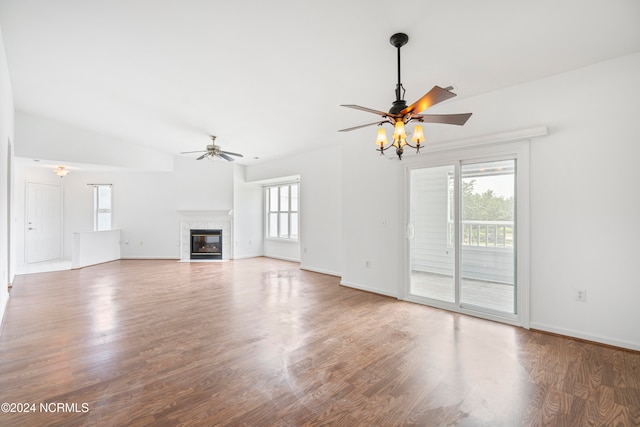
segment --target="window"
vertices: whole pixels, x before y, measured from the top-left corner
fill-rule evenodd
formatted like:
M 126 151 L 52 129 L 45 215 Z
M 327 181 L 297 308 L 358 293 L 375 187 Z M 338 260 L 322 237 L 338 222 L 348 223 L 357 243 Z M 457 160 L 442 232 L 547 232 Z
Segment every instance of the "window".
M 111 230 L 112 222 L 112 186 L 108 184 L 101 185 L 94 185 L 94 231 L 98 231 Z
M 495 162 L 481 163 L 475 166 L 471 165 L 465 167 L 461 179 L 461 192 L 464 209 L 461 227 L 462 245 L 467 246 L 513 248 L 514 244 L 514 184 L 515 162 L 511 160 Z M 448 246 L 454 246 L 454 173 L 448 173 L 448 220 L 447 224 Z
M 274 186 L 265 187 L 266 225 L 266 238 L 298 240 L 299 209 L 299 186 L 296 182 L 289 184 L 282 184 Z

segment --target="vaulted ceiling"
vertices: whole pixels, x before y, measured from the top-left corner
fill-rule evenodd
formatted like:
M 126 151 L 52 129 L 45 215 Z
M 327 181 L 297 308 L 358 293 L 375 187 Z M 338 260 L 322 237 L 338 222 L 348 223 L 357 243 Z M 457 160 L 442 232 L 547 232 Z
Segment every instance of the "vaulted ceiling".
M 17 109 L 172 153 L 202 149 L 214 133 L 223 149 L 245 153 L 245 164 L 271 158 L 363 137 L 374 139 L 373 131 L 338 133 L 338 129 L 374 121 L 376 116 L 338 106 L 347 102 L 387 111 L 393 101 L 396 78 L 396 52 L 388 40 L 394 32 L 406 32 L 411 40 L 402 50 L 402 72 L 407 102 L 413 102 L 435 85 L 454 85 L 459 97 L 467 97 L 560 73 L 640 50 L 640 3 L 636 0 L 565 0 L 561 1 L 465 0 L 457 1 L 409 0 L 393 3 L 376 0 L 249 0 L 241 2 L 202 0 L 171 1 L 167 0 L 0 0 L 0 21 Z M 450 112 L 443 102 L 439 112 Z

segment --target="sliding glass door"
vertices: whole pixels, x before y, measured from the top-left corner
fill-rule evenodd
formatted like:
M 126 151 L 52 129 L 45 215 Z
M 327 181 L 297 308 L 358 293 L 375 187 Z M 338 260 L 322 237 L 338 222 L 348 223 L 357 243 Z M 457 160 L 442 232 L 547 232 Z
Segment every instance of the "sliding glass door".
M 449 165 L 410 170 L 410 223 L 409 227 L 410 239 L 410 294 L 433 300 L 451 303 L 456 303 L 455 264 L 455 247 L 451 244 L 454 236 L 453 222 L 449 220 L 453 216 L 452 207 L 453 195 L 452 178 L 454 174 L 454 166 Z
M 514 247 L 515 235 L 515 160 L 504 160 L 460 165 L 461 180 L 460 193 L 460 274 L 460 304 L 511 314 L 516 314 L 515 299 L 516 295 L 515 268 L 516 263 Z
M 479 161 L 455 161 L 450 164 L 425 167 L 413 167 L 408 170 L 409 193 L 408 214 L 409 280 L 408 299 L 440 307 L 486 313 L 502 317 L 513 318 L 517 315 L 516 244 L 516 158 L 502 158 Z

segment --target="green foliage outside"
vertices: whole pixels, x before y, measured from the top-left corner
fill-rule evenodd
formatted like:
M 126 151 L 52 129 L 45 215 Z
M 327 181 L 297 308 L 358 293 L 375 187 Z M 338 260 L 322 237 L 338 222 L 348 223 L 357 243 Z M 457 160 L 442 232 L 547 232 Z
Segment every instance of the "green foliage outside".
M 481 194 L 474 192 L 475 180 L 471 180 L 462 180 L 462 218 L 463 222 L 461 231 L 463 245 L 472 246 L 513 247 L 514 198 L 496 195 L 490 188 Z M 450 212 L 453 213 L 453 180 L 450 180 Z M 449 229 L 449 241 L 453 242 L 453 218 L 450 218 Z M 483 224 L 485 220 L 493 223 Z
M 481 194 L 474 193 L 475 180 L 462 180 L 463 204 L 462 202 L 463 209 L 462 216 L 463 220 L 480 221 L 513 221 L 514 217 L 514 201 L 512 197 L 497 196 L 490 188 Z

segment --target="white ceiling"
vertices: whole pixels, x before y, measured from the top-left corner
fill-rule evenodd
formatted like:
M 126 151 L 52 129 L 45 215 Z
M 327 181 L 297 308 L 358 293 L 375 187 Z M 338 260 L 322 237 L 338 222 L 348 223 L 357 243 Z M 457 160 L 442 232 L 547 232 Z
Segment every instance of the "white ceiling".
M 175 154 L 204 148 L 213 133 L 224 150 L 245 153 L 247 165 L 254 156 L 265 160 L 330 144 L 346 143 L 360 132 L 338 133 L 339 129 L 375 121 L 376 116 L 338 106 L 347 102 L 387 111 L 395 97 L 396 51 L 388 42 L 394 32 L 406 32 L 411 40 L 402 50 L 402 81 L 410 104 L 436 85 L 455 85 L 459 97 L 466 97 L 578 68 L 600 61 L 640 51 L 640 2 L 636 0 L 521 0 L 464 0 L 456 1 L 410 0 L 392 3 L 375 0 L 248 0 L 241 2 L 210 0 L 120 0 L 98 1 L 76 0 L 0 0 L 0 20 L 14 93 L 15 109 L 57 120 Z

